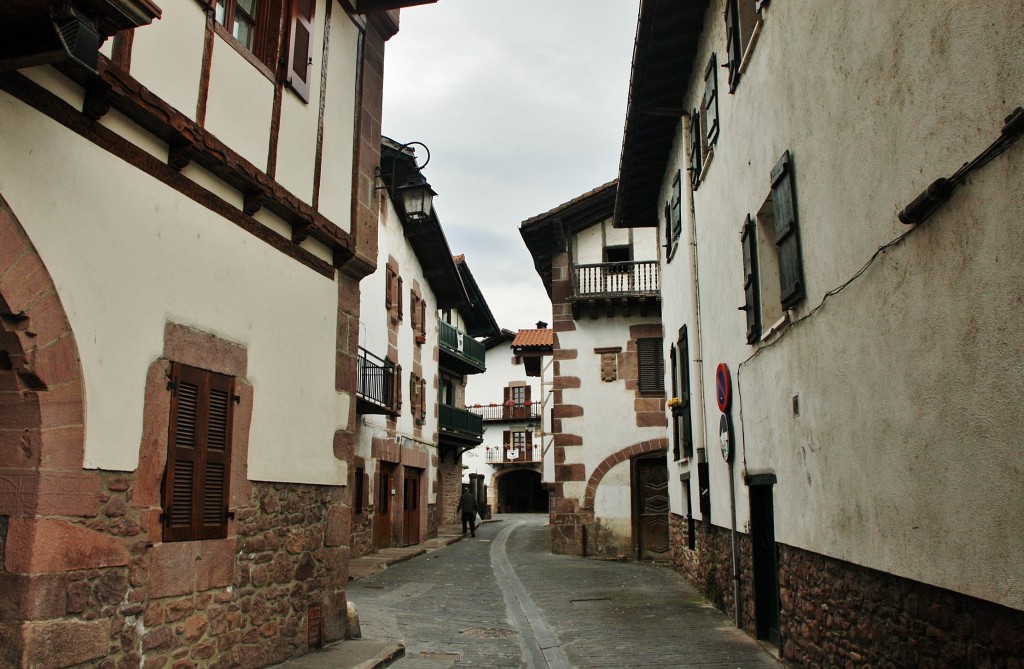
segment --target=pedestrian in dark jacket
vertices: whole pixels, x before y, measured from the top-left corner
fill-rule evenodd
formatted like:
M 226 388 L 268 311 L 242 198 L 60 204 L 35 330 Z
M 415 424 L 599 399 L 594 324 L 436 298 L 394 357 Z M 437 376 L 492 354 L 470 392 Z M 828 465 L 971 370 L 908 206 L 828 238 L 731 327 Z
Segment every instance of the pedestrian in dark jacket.
M 471 532 L 471 536 L 475 537 L 476 515 L 478 511 L 476 497 L 467 489 L 465 489 L 458 505 L 457 511 L 461 511 L 462 531 L 464 537 L 468 526 Z

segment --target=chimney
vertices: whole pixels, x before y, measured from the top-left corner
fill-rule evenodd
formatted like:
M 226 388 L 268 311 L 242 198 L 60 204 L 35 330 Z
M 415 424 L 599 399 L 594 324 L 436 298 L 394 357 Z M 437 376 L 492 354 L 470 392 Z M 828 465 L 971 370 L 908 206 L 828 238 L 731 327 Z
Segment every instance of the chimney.
M 538 321 L 536 324 L 536 328 L 539 329 L 546 329 L 548 324 L 546 322 L 542 321 Z

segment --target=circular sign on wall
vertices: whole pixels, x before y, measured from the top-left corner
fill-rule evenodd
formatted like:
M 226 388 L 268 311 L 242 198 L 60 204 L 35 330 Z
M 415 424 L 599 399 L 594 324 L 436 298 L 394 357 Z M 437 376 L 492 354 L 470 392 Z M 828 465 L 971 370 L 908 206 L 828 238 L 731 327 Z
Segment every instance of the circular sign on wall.
M 716 369 L 716 395 L 718 407 L 723 413 L 728 411 L 731 404 L 731 384 L 729 371 L 726 363 L 720 363 Z
M 727 463 L 731 461 L 732 451 L 732 428 L 729 414 L 723 413 L 720 420 L 720 443 L 722 455 L 724 459 Z

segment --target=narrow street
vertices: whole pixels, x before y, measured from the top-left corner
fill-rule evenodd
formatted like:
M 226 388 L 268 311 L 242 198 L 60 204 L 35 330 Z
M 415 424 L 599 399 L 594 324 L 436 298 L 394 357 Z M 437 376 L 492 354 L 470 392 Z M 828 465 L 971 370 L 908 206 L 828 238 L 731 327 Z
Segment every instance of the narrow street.
M 348 595 L 359 611 L 363 637 L 404 643 L 407 655 L 390 666 L 400 669 L 431 669 L 449 667 L 527 667 L 531 669 L 582 667 L 626 667 L 779 668 L 780 664 L 669 569 L 655 565 L 592 560 L 551 554 L 547 514 L 503 515 L 500 521 L 478 527 L 477 536 L 414 559 L 350 584 Z

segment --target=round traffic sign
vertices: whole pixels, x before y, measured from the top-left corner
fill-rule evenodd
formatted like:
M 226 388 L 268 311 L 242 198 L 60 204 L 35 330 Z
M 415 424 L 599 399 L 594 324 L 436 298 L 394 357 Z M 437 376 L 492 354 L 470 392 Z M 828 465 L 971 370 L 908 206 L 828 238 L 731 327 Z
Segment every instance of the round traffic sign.
M 731 403 L 731 384 L 729 371 L 726 363 L 720 363 L 716 369 L 716 393 L 717 403 L 720 411 L 725 412 L 729 410 Z

